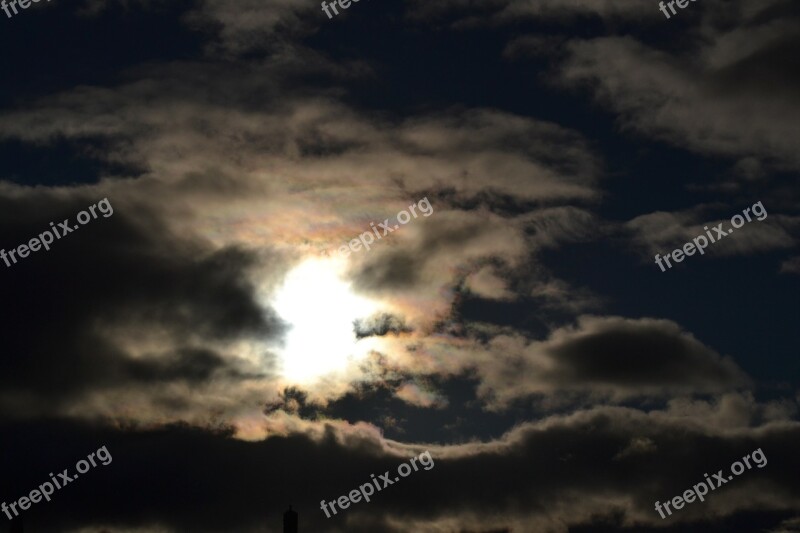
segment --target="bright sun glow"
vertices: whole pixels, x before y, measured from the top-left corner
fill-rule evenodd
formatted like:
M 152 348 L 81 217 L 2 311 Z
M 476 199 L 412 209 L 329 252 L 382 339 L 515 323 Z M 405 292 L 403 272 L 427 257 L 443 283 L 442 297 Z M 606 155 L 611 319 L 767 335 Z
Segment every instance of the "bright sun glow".
M 285 343 L 281 351 L 283 376 L 294 383 L 307 383 L 325 375 L 345 369 L 349 361 L 361 358 L 368 350 L 368 339 L 357 342 L 353 329 L 353 321 L 373 314 L 379 310 L 378 303 L 353 293 L 349 284 L 340 278 L 342 265 L 335 260 L 327 259 L 312 259 L 304 262 L 289 272 L 282 286 L 271 299 L 275 310 L 291 327 L 284 339 Z

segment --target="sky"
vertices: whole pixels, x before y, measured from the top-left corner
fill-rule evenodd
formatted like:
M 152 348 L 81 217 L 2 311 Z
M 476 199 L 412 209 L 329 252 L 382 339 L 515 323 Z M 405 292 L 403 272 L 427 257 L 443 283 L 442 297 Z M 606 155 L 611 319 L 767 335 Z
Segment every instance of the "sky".
M 4 305 L 0 359 L 0 530 L 24 525 L 24 531 L 82 533 L 279 532 L 290 504 L 299 515 L 299 532 L 555 533 L 800 532 L 800 421 L 800 120 L 800 4 L 790 0 L 701 0 L 661 7 L 655 0 L 361 0 L 335 10 L 307 0 L 48 0 L 0 11 L 0 300 Z M 697 484 L 720 478 L 701 502 Z M 363 488 L 374 480 L 378 488 L 367 502 Z M 62 472 L 73 481 L 53 489 Z

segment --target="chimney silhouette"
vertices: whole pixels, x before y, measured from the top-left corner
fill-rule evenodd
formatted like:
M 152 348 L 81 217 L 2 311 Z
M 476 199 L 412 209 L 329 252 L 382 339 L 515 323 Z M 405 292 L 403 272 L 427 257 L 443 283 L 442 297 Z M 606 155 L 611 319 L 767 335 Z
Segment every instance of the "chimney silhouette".
M 292 510 L 292 506 L 290 504 L 289 510 L 284 513 L 283 522 L 283 533 L 298 533 L 298 513 Z

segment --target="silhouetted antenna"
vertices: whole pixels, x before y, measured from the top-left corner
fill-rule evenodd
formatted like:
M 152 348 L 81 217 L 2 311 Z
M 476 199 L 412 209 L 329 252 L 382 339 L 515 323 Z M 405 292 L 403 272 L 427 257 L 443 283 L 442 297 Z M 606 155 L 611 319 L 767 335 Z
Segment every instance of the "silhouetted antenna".
M 284 513 L 283 522 L 283 533 L 298 533 L 298 513 L 292 510 L 292 505 L 290 505 L 289 510 Z

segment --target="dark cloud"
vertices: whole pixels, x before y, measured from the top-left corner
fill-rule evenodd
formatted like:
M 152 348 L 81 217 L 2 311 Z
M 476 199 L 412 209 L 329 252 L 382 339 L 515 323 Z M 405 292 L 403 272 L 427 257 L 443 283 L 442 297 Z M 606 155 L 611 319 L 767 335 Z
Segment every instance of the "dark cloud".
M 264 408 L 264 413 L 269 415 L 279 410 L 291 414 L 296 415 L 302 418 L 311 419 L 316 418 L 324 407 L 321 405 L 308 400 L 308 393 L 297 387 L 288 387 L 279 393 L 279 398 L 275 401 L 268 402 Z
M 502 409 L 519 399 L 538 398 L 551 406 L 587 397 L 617 401 L 633 398 L 665 398 L 677 394 L 713 394 L 751 386 L 751 380 L 730 358 L 721 356 L 672 322 L 665 320 L 582 316 L 575 326 L 567 326 L 553 330 L 545 341 L 530 341 L 519 336 L 501 333 L 471 350 L 468 355 L 457 361 L 450 361 L 443 367 L 452 372 L 457 368 L 473 368 L 481 379 L 478 392 L 492 409 Z M 424 359 L 420 366 L 426 366 Z
M 731 361 L 720 358 L 718 354 L 675 326 L 664 321 L 641 320 L 637 321 L 628 321 L 620 319 L 585 320 L 579 331 L 563 336 L 556 334 L 554 339 L 545 350 L 555 366 L 548 371 L 548 380 L 570 384 L 583 383 L 618 386 L 622 388 L 679 387 L 704 389 L 717 386 L 725 388 L 746 383 L 744 375 Z
M 263 374 L 244 361 L 222 356 L 213 349 L 194 347 L 200 342 L 223 344 L 251 338 L 276 339 L 284 326 L 253 299 L 253 290 L 247 274 L 253 265 L 253 256 L 235 247 L 216 251 L 199 240 L 183 238 L 171 232 L 151 209 L 113 197 L 108 198 L 115 211 L 109 218 L 100 217 L 55 241 L 47 252 L 43 248 L 9 267 L 2 265 L 5 281 L 0 288 L 0 294 L 16 311 L 6 318 L 3 356 L 0 363 L 6 410 L 11 399 L 33 395 L 67 404 L 94 391 L 136 383 L 165 384 L 179 379 L 197 385 L 218 378 L 233 380 Z M 21 189 L 13 200 L 7 195 L 0 197 L 0 238 L 7 250 L 49 229 L 49 221 L 70 218 L 73 226 L 77 212 L 102 199 L 85 193 L 68 196 L 47 194 Z M 153 343 L 152 349 L 137 345 L 139 340 Z M 119 337 L 119 330 L 127 330 L 131 333 Z
M 185 348 L 164 356 L 145 361 L 139 360 L 129 360 L 124 363 L 124 369 L 121 373 L 122 382 L 127 379 L 144 382 L 166 382 L 176 380 L 184 380 L 191 383 L 202 383 L 206 382 L 216 375 L 235 379 L 258 378 L 264 378 L 265 374 L 247 374 L 238 369 L 218 354 L 210 350 L 204 349 Z
M 409 333 L 413 330 L 405 324 L 402 318 L 388 313 L 382 313 L 365 319 L 357 319 L 354 323 L 354 330 L 358 339 L 373 336 L 383 336 L 390 333 L 397 335 L 404 333 Z
M 665 44 L 660 46 L 632 37 L 605 36 L 585 41 L 575 40 L 570 46 L 571 56 L 564 64 L 561 75 L 566 84 L 590 86 L 599 101 L 613 109 L 624 127 L 694 151 L 734 157 L 756 156 L 778 167 L 797 169 L 797 124 L 787 118 L 796 115 L 799 103 L 793 86 L 797 83 L 796 36 L 800 21 L 795 10 L 781 0 L 773 0 L 749 7 L 746 2 L 710 2 L 696 7 L 699 17 L 684 19 L 689 25 L 684 34 L 699 37 L 686 47 L 676 49 Z
M 559 531 L 616 516 L 614 532 L 652 527 L 695 527 L 712 516 L 724 518 L 761 507 L 760 527 L 777 526 L 786 516 L 779 513 L 798 509 L 800 494 L 794 475 L 800 465 L 794 452 L 800 433 L 796 423 L 783 422 L 729 431 L 712 429 L 696 421 L 665 412 L 647 414 L 624 408 L 600 408 L 522 425 L 496 441 L 443 448 L 438 446 L 384 446 L 375 434 L 359 432 L 358 427 L 334 423 L 320 424 L 313 432 L 274 437 L 258 442 L 237 441 L 224 429 L 212 432 L 177 426 L 132 433 L 60 422 L 40 422 L 1 426 L 5 443 L 3 500 L 12 501 L 48 479 L 46 473 L 74 467 L 75 461 L 104 445 L 114 459 L 110 465 L 95 468 L 55 493 L 51 502 L 37 504 L 25 514 L 26 526 L 36 531 L 70 531 L 79 525 L 95 524 L 111 528 L 161 526 L 196 531 L 279 531 L 281 514 L 291 503 L 300 513 L 302 528 L 312 531 L 397 532 L 429 526 L 492 529 Z M 703 480 L 703 472 L 727 471 L 731 463 L 759 447 L 767 458 L 767 466 L 748 470 L 702 502 L 693 503 L 663 522 L 653 508 L 655 500 L 663 501 Z M 435 464 L 429 471 L 421 470 L 328 520 L 319 508 L 320 499 L 332 500 L 387 470 L 394 472 L 401 461 L 428 449 Z M 649 442 L 631 454 L 631 442 Z

